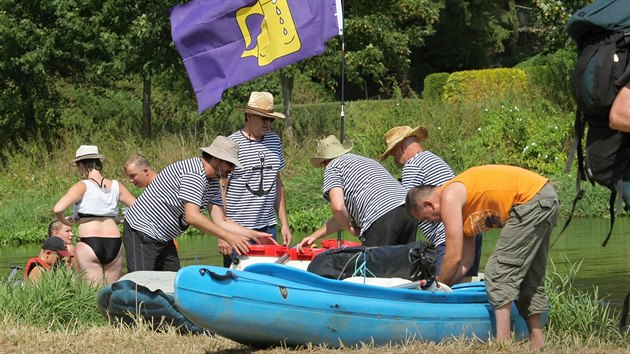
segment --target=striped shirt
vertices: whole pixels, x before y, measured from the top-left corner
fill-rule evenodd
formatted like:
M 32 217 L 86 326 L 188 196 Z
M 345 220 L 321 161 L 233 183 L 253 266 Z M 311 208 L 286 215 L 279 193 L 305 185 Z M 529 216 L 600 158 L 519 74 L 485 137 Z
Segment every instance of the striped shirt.
M 431 152 L 425 150 L 419 152 L 406 162 L 403 168 L 402 177 L 402 185 L 408 190 L 416 186 L 427 185 L 432 185 L 439 186 L 455 177 L 452 170 L 445 161 Z M 442 222 L 438 222 L 432 223 L 423 221 L 419 223 L 419 227 L 427 240 L 437 246 L 445 242 L 445 230 Z
M 399 182 L 379 163 L 371 159 L 353 154 L 345 154 L 332 160 L 326 167 L 324 174 L 323 195 L 326 200 L 330 201 L 329 193 L 332 188 L 338 187 L 343 189 L 345 205 L 350 215 L 361 230 L 361 234 L 371 226 L 374 221 L 396 207 L 404 204 L 406 192 Z
M 269 130 L 260 141 L 251 140 L 245 137 L 240 129 L 228 137 L 239 145 L 239 161 L 243 167 L 235 169 L 231 175 L 226 197 L 227 217 L 245 227 L 251 229 L 257 229 L 277 224 L 275 210 L 277 187 L 276 180 L 279 172 L 285 168 L 285 162 L 282 150 L 280 137 Z M 222 202 L 220 198 L 213 198 L 212 203 L 221 206 Z
M 125 214 L 125 219 L 132 228 L 142 232 L 160 241 L 167 242 L 177 237 L 187 229 L 188 225 L 185 220 L 184 203 L 189 202 L 199 206 L 204 211 L 214 195 L 220 195 L 219 183 L 217 179 L 208 180 L 200 157 L 193 158 L 176 162 L 163 169 L 147 187 Z

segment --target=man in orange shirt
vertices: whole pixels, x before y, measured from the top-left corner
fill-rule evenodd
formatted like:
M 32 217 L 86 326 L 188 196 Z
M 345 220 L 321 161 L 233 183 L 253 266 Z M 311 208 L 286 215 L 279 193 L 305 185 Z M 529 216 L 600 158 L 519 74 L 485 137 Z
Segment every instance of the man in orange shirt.
M 413 187 L 406 197 L 406 208 L 410 215 L 417 219 L 431 222 L 442 221 L 445 227 L 446 249 L 442 267 L 437 280 L 448 285 L 459 282 L 472 262 L 475 248 L 474 236 L 491 228 L 502 228 L 494 250 L 488 261 L 484 273 L 488 297 L 495 310 L 497 339 L 503 341 L 511 339 L 510 319 L 511 303 L 515 301 L 519 312 L 526 320 L 529 330 L 531 349 L 538 349 L 544 346 L 541 315 L 549 307 L 544 290 L 544 283 L 550 236 L 557 219 L 559 203 L 555 190 L 546 178 L 527 170 L 515 166 L 487 165 L 469 169 L 439 187 L 431 186 Z

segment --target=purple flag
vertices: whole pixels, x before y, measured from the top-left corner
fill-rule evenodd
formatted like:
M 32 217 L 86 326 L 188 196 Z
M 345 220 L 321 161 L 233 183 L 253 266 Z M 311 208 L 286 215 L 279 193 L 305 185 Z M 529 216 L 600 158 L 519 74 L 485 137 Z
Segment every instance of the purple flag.
M 326 40 L 341 33 L 341 9 L 340 0 L 193 0 L 188 3 L 171 8 L 170 18 L 172 38 L 186 68 L 196 96 L 200 113 L 218 103 L 226 89 L 312 56 L 323 53 Z

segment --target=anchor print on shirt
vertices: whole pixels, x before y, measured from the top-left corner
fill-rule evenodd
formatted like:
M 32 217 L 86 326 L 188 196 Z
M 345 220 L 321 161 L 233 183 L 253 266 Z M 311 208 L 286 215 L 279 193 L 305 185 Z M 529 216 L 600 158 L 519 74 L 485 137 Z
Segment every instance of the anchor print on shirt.
M 259 171 L 260 176 L 259 181 L 258 189 L 254 190 L 247 182 L 246 187 L 249 192 L 254 195 L 260 197 L 268 195 L 274 186 L 275 182 L 275 178 L 271 186 L 270 186 L 268 190 L 264 190 L 263 185 L 264 174 L 264 170 L 269 170 L 274 169 L 272 165 L 265 166 L 264 161 L 265 163 L 265 155 L 263 151 L 258 151 L 258 157 L 261 165 L 252 167 L 253 172 Z

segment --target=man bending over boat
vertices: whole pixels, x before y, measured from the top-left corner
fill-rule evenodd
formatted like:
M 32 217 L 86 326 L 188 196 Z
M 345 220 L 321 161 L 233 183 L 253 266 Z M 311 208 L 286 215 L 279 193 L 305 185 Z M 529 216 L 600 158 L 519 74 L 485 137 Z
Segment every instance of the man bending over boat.
M 263 237 L 270 238 L 269 234 L 241 228 L 239 233 L 226 231 L 201 213 L 206 209 L 214 195 L 221 192 L 219 180 L 223 180 L 238 164 L 238 144 L 223 136 L 218 136 L 209 147 L 201 148 L 201 156 L 176 162 L 163 169 L 147 187 L 125 214 L 123 240 L 125 247 L 128 272 L 143 270 L 176 271 L 180 269 L 180 262 L 174 240 L 191 225 L 204 233 L 213 235 L 225 241 L 240 254 L 249 251 L 248 240 Z
M 414 187 L 409 192 L 406 199 L 407 210 L 414 218 L 431 222 L 442 221 L 445 227 L 446 243 L 445 258 L 437 280 L 448 285 L 456 284 L 467 271 L 466 265 L 471 263 L 475 247 L 474 236 L 490 228 L 502 228 L 494 250 L 487 263 L 484 273 L 488 297 L 495 310 L 497 339 L 503 341 L 510 340 L 510 314 L 512 302 L 516 300 L 516 306 L 528 325 L 531 349 L 544 347 L 544 336 L 542 330 L 541 313 L 547 310 L 548 304 L 544 289 L 544 284 L 550 236 L 556 223 L 559 206 L 557 194 L 548 179 L 535 173 L 518 167 L 499 165 L 486 165 L 469 169 L 439 187 L 431 186 Z
M 395 162 L 402 167 L 402 185 L 407 191 L 416 186 L 431 185 L 439 186 L 453 178 L 454 174 L 451 168 L 442 158 L 423 148 L 421 143 L 428 138 L 428 131 L 423 127 L 412 128 L 408 126 L 400 126 L 390 129 L 384 136 L 387 147 L 380 159 L 384 160 L 391 155 Z M 444 226 L 442 222 L 431 223 L 426 221 L 420 221 L 419 227 L 426 239 L 436 246 L 437 260 L 435 264 L 436 274 L 439 274 L 445 251 L 445 237 Z M 482 242 L 482 234 L 475 236 L 475 259 L 467 274 L 468 278 L 478 274 Z
M 297 244 L 298 249 L 315 243 L 318 239 L 343 229 L 358 237 L 364 246 L 376 246 L 405 244 L 416 241 L 417 223 L 406 213 L 404 204 L 406 192 L 400 183 L 381 165 L 372 159 L 348 153 L 352 148 L 351 142 L 342 145 L 335 136 L 331 135 L 319 141 L 316 156 L 310 159 L 313 167 L 324 167 L 323 197 L 331 204 L 333 217 L 323 226 Z

